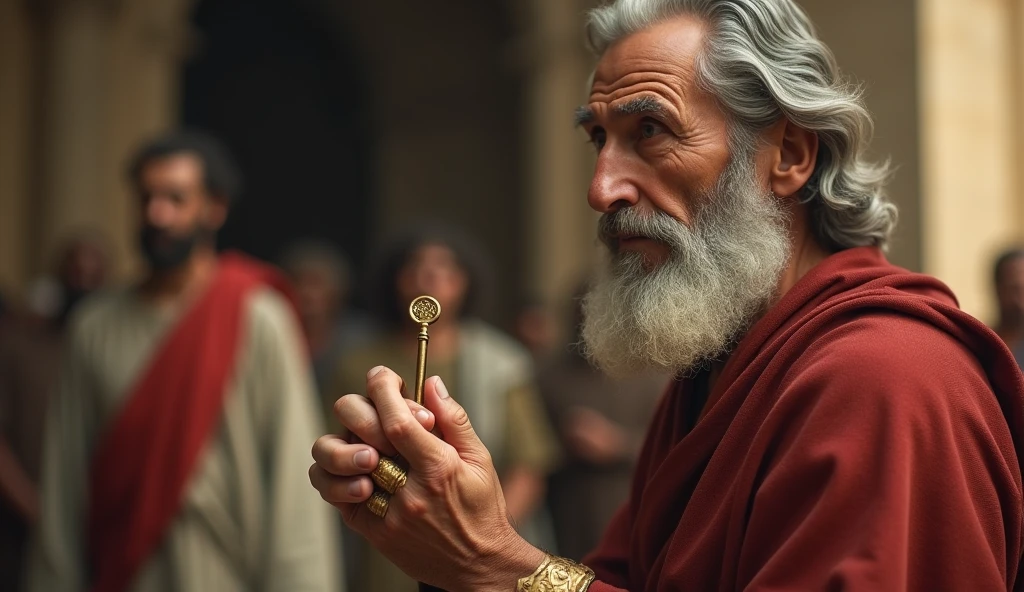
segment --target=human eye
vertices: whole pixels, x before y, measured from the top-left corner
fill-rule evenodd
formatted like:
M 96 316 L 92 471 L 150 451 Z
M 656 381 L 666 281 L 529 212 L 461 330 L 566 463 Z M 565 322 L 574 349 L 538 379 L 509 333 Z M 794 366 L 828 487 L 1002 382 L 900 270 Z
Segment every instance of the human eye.
M 590 130 L 589 135 L 591 144 L 593 144 L 597 151 L 600 151 L 606 143 L 606 132 L 602 127 L 596 126 Z
M 640 136 L 644 139 L 650 139 L 668 130 L 660 123 L 654 120 L 646 119 L 641 122 L 640 129 Z

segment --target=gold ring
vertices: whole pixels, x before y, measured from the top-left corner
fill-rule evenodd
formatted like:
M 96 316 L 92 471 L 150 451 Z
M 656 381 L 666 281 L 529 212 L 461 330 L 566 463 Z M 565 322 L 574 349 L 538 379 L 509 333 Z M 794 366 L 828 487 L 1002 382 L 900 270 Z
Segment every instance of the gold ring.
M 371 474 L 374 483 L 389 494 L 394 494 L 397 490 L 405 485 L 407 481 L 408 472 L 404 469 L 393 460 L 382 456 L 376 468 Z
M 390 497 L 388 494 L 382 491 L 375 491 L 367 501 L 366 505 L 370 512 L 380 518 L 384 518 L 388 510 Z

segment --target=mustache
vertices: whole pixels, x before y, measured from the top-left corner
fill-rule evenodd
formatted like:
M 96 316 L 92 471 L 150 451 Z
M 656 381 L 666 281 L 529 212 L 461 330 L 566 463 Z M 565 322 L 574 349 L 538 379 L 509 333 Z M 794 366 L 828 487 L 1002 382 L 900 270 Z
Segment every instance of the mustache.
M 673 247 L 679 244 L 679 236 L 681 232 L 689 232 L 691 228 L 662 211 L 654 211 L 649 213 L 641 212 L 633 207 L 629 207 L 603 214 L 600 218 L 598 224 L 598 239 L 613 252 L 617 251 L 618 239 L 623 236 L 645 238 L 668 244 Z
M 141 234 L 146 240 L 153 241 L 160 241 L 178 239 L 183 238 L 183 236 L 168 229 L 154 226 L 146 225 L 141 230 Z

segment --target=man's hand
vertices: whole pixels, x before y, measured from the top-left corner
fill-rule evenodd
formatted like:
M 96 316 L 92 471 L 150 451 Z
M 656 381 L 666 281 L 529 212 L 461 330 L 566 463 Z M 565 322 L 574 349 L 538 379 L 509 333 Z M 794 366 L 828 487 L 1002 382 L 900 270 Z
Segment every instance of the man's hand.
M 385 367 L 377 367 L 368 372 L 367 398 L 351 395 L 338 400 L 334 411 L 353 437 L 348 441 L 336 436 L 323 436 L 313 447 L 314 464 L 310 469 L 310 480 L 325 500 L 339 508 L 347 525 L 368 539 L 371 544 L 411 577 L 453 592 L 470 591 L 477 592 L 514 590 L 517 579 L 530 574 L 544 559 L 544 553 L 525 542 L 509 524 L 502 492 L 489 453 L 476 435 L 463 408 L 450 397 L 439 377 L 429 378 L 424 387 L 424 409 L 402 397 L 402 379 Z M 409 467 L 407 484 L 390 497 L 389 509 L 384 519 L 375 516 L 363 505 L 374 489 L 368 475 L 375 467 L 380 454 L 391 456 L 398 453 Z M 442 438 L 430 433 L 433 428 Z

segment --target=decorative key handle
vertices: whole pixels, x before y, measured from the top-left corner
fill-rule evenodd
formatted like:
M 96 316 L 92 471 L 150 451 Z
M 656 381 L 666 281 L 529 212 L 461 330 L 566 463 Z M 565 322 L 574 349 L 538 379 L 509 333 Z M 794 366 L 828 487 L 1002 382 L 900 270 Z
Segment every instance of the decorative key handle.
M 417 364 L 416 369 L 415 402 L 422 405 L 426 366 L 427 349 L 429 339 L 428 326 L 436 321 L 441 313 L 441 307 L 437 300 L 430 296 L 423 295 L 416 298 L 410 303 L 409 312 L 412 320 L 420 325 Z
M 371 478 L 378 488 L 366 503 L 367 508 L 376 516 L 384 518 L 387 513 L 390 499 L 407 481 L 407 470 L 399 457 L 393 459 L 381 456 L 377 468 L 371 473 Z M 414 299 L 409 308 L 411 318 L 420 325 L 417 363 L 416 372 L 415 401 L 422 406 L 428 338 L 428 326 L 440 317 L 440 305 L 435 298 L 423 295 Z
M 415 394 L 415 401 L 422 406 L 423 398 L 423 390 L 425 378 L 427 347 L 429 339 L 428 326 L 439 318 L 441 311 L 440 305 L 437 300 L 432 297 L 424 295 L 414 299 L 410 305 L 409 310 L 410 315 L 414 322 L 420 324 L 416 377 Z M 419 592 L 444 592 L 439 589 L 419 582 Z

